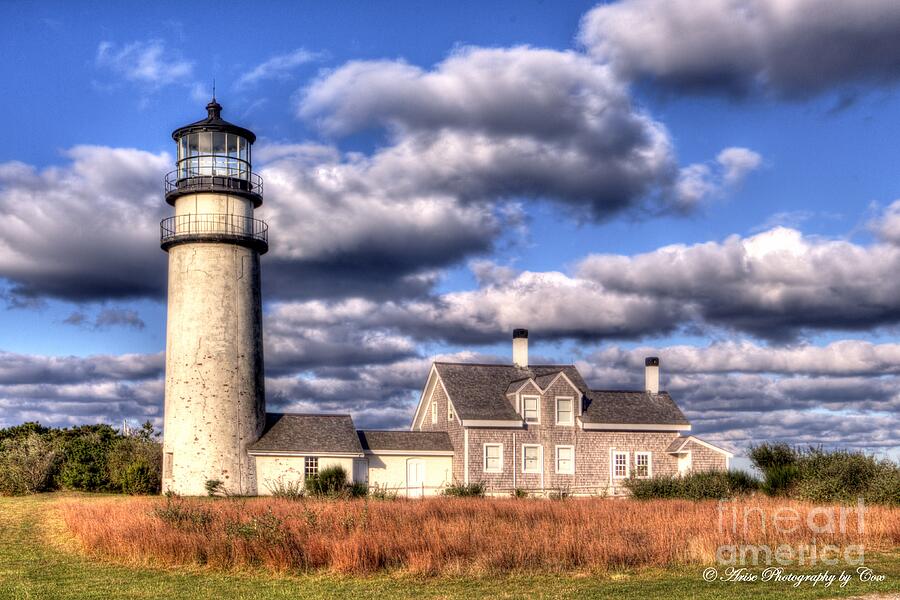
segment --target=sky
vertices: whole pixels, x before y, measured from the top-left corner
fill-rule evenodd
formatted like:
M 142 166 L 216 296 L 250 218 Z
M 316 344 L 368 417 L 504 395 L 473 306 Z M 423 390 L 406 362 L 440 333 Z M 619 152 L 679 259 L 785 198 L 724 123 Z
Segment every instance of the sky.
M 158 222 L 172 211 L 163 198 L 163 175 L 175 167 L 171 130 L 204 117 L 214 82 L 224 118 L 255 131 L 254 168 L 265 180 L 264 204 L 256 213 L 270 226 L 270 252 L 262 258 L 268 410 L 350 412 L 358 427 L 408 427 L 431 360 L 510 362 L 512 328 L 529 328 L 532 361 L 575 363 L 594 389 L 641 388 L 644 356 L 661 357 L 661 381 L 692 422 L 694 434 L 739 452 L 763 440 L 846 448 L 900 458 L 900 277 L 900 96 L 900 5 L 892 0 L 620 0 L 616 2 L 415 2 L 231 4 L 22 2 L 0 4 L 0 125 L 0 427 L 35 420 L 47 425 L 162 421 L 167 255 L 158 248 Z

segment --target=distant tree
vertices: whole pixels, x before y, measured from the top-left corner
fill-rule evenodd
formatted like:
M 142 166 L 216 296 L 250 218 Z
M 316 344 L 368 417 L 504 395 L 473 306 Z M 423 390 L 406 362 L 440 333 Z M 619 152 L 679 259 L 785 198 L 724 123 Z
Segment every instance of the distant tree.
M 21 494 L 45 491 L 51 487 L 58 460 L 58 454 L 47 438 L 33 432 L 27 435 L 7 438 L 0 443 L 0 494 Z

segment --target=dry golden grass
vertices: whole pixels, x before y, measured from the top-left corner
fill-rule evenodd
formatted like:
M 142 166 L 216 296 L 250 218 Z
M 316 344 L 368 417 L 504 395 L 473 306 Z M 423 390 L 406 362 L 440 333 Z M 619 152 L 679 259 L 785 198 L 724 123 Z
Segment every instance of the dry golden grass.
M 88 553 L 136 564 L 201 565 L 225 569 L 264 568 L 273 572 L 308 571 L 360 574 L 391 570 L 433 575 L 526 572 L 599 572 L 619 569 L 713 563 L 717 546 L 830 544 L 839 547 L 863 544 L 867 553 L 900 547 L 900 508 L 867 507 L 861 531 L 854 506 L 841 526 L 839 507 L 824 509 L 798 502 L 759 497 L 727 502 L 723 513 L 720 503 L 672 500 L 638 501 L 579 499 L 561 501 L 449 498 L 406 501 L 239 499 L 177 499 L 141 498 L 125 501 L 71 501 L 60 508 L 67 526 Z M 776 526 L 773 520 L 778 510 L 795 510 L 802 520 L 799 527 Z M 826 525 L 830 516 L 835 532 L 813 532 L 805 523 L 813 509 L 816 524 Z M 744 526 L 744 511 L 750 509 L 750 517 Z

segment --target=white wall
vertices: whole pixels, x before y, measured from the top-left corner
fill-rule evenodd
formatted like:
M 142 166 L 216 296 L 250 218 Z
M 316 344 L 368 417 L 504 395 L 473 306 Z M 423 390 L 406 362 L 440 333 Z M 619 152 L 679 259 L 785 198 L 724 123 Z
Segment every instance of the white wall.
M 257 494 L 262 495 L 271 495 L 271 485 L 280 479 L 284 482 L 300 482 L 302 485 L 305 481 L 305 456 L 255 456 L 257 483 Z M 341 466 L 347 473 L 348 477 L 352 477 L 353 457 L 344 457 L 319 456 L 319 470 L 334 466 Z
M 375 454 L 367 454 L 369 465 L 368 471 L 370 487 L 375 485 L 397 491 L 398 495 L 405 496 L 407 484 L 407 464 L 409 460 L 422 460 L 425 466 L 424 481 L 425 495 L 435 495 L 440 493 L 441 489 L 452 481 L 452 456 L 384 455 Z

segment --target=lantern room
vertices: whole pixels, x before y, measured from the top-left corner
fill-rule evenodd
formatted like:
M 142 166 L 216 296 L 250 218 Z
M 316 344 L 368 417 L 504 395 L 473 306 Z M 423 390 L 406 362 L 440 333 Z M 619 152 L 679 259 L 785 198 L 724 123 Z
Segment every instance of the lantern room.
M 171 134 L 177 145 L 176 170 L 166 176 L 166 198 L 169 204 L 174 205 L 176 199 L 185 194 L 203 192 L 224 192 L 242 195 L 253 201 L 257 208 L 262 202 L 262 179 L 252 171 L 251 147 L 257 137 L 251 131 L 228 122 L 221 118 L 222 106 L 213 99 L 207 106 L 207 118 L 177 129 Z

